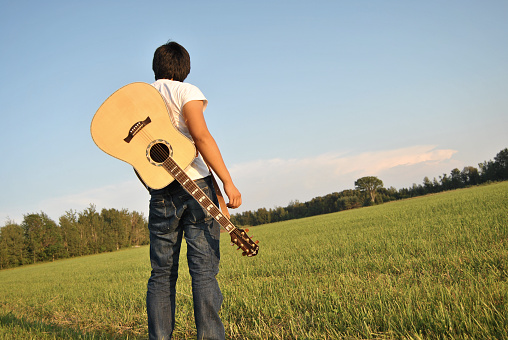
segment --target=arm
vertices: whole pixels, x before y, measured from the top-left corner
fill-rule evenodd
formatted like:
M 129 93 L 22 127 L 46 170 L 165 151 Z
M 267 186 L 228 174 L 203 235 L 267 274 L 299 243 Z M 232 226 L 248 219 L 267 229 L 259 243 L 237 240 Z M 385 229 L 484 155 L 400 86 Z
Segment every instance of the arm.
M 224 186 L 224 190 L 229 199 L 228 208 L 238 208 L 242 203 L 240 191 L 235 186 L 228 170 L 224 162 L 219 149 L 214 139 L 207 128 L 203 113 L 203 102 L 198 100 L 194 100 L 185 104 L 183 108 L 183 114 L 186 124 L 193 139 L 197 149 L 208 164 L 221 180 Z

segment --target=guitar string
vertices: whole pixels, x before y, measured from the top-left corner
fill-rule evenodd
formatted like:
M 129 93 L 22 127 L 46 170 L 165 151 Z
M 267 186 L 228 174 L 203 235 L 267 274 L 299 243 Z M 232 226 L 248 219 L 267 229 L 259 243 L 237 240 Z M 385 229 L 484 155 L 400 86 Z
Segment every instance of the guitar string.
M 223 215 L 214 203 L 207 197 L 213 205 L 211 208 L 217 210 L 213 213 L 222 215 L 220 219 L 224 218 L 226 220 L 226 224 L 233 227 L 232 233 L 233 233 L 239 238 L 246 242 L 252 247 L 258 246 L 248 237 L 244 237 L 243 233 L 240 229 L 233 226 L 229 219 Z M 167 152 L 159 143 L 155 143 L 148 152 L 149 154 L 152 149 L 154 150 L 153 155 L 159 157 L 159 160 L 171 158 L 174 163 L 178 166 L 178 165 L 171 156 L 171 151 L 169 147 Z M 148 145 L 155 141 L 150 134 L 144 131 L 140 131 L 141 137 Z M 252 251 L 252 249 L 244 249 L 242 250 Z M 179 179 L 175 178 L 177 181 Z M 219 220 L 219 224 L 221 224 Z

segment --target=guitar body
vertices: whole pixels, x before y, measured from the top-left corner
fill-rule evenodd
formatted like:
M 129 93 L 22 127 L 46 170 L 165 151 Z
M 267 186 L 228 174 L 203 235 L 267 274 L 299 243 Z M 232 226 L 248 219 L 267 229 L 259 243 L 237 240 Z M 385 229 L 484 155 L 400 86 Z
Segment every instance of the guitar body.
M 229 219 L 186 173 L 184 169 L 190 165 L 197 155 L 193 142 L 175 128 L 171 121 L 165 101 L 159 91 L 149 84 L 139 82 L 126 85 L 111 95 L 100 107 L 92 119 L 91 128 L 91 135 L 97 146 L 104 152 L 133 166 L 144 183 L 152 189 L 162 189 L 174 180 L 178 181 L 183 187 L 231 236 L 231 242 L 243 251 L 242 255 L 251 257 L 257 255 L 259 247 L 247 234 L 247 230 L 243 230 L 234 226 Z
M 124 86 L 111 95 L 100 107 L 93 118 L 91 125 L 91 134 L 96 145 L 106 153 L 132 165 L 136 170 L 142 179 L 150 188 L 157 189 L 163 188 L 173 181 L 174 177 L 163 168 L 160 162 L 166 153 L 183 169 L 187 168 L 192 162 L 196 156 L 196 150 L 193 142 L 175 128 L 171 121 L 165 102 L 159 91 L 149 84 L 139 82 Z M 148 118 L 150 122 L 144 123 Z

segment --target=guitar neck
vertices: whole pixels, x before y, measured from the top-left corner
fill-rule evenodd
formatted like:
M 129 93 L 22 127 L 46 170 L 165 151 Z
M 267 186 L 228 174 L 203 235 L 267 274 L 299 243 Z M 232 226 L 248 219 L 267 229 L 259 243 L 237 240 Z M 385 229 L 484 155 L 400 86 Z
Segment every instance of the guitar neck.
M 226 230 L 230 234 L 237 229 L 226 216 L 224 216 L 218 207 L 214 203 L 185 172 L 170 156 L 162 164 L 163 168 L 175 178 L 194 199 Z

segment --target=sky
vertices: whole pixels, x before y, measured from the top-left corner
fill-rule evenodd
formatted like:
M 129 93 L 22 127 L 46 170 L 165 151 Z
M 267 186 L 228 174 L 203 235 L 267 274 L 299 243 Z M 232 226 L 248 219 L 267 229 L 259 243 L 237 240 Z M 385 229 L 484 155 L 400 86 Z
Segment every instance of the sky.
M 10 221 L 21 224 L 26 214 L 43 212 L 56 221 L 68 211 L 80 212 L 93 204 L 97 210 L 114 208 L 140 212 L 147 216 L 149 195 L 136 178 L 130 165 L 103 153 L 90 138 L 90 121 L 104 100 L 122 86 L 134 82 L 153 82 L 152 61 L 154 49 L 172 39 L 190 51 L 192 71 L 186 81 L 199 87 L 210 102 L 204 116 L 244 201 L 243 205 L 232 213 L 287 205 L 292 201 L 304 202 L 315 197 L 354 188 L 354 180 L 364 176 L 378 176 L 386 187 L 404 188 L 464 167 L 493 159 L 508 143 L 508 1 L 423 1 L 392 0 L 326 1 L 199 1 L 10 1 L 0 0 L 0 111 L 2 128 L 0 135 L 1 166 L 0 227 Z

